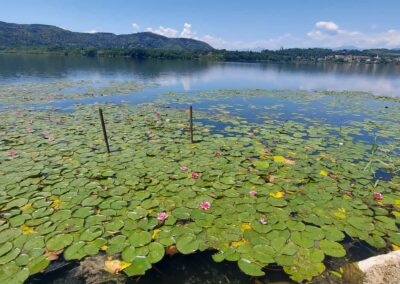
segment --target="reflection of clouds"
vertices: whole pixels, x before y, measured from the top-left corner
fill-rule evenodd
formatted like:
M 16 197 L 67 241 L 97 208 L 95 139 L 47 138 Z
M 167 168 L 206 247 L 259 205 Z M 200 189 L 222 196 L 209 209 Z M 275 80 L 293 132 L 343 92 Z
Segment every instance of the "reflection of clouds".
M 183 76 L 182 75 L 181 80 L 182 86 L 185 91 L 190 91 L 191 87 L 190 80 L 190 78 Z
M 178 81 L 177 77 L 180 77 L 176 74 L 170 74 L 168 75 L 164 74 L 152 80 L 153 82 L 161 85 L 162 86 L 169 86 L 176 85 Z
M 350 67 L 332 65 L 329 69 L 325 68 L 316 68 L 308 70 L 311 66 L 300 67 L 277 65 L 241 64 L 231 63 L 223 64 L 219 63 L 202 70 L 182 73 L 176 72 L 163 73 L 154 80 L 161 85 L 166 86 L 181 86 L 183 90 L 188 91 L 192 89 L 241 88 L 293 89 L 312 90 L 361 91 L 370 92 L 378 95 L 393 96 L 400 97 L 400 80 L 397 79 L 396 72 L 383 72 L 376 66 L 367 67 L 363 66 Z
M 183 90 L 188 91 L 192 90 L 191 89 L 191 81 L 196 81 L 197 76 L 195 75 L 180 74 L 176 73 L 171 73 L 173 74 L 163 74 L 163 75 L 158 77 L 158 78 L 153 79 L 153 83 L 154 82 L 161 85 L 162 86 L 171 86 L 180 84 L 181 85 Z
M 346 76 L 314 76 L 313 77 L 307 76 L 292 76 L 292 82 L 299 84 L 300 89 L 307 90 L 325 90 L 346 91 L 344 90 L 353 91 L 361 91 L 370 92 L 377 95 L 382 95 L 389 96 L 400 97 L 400 82 L 392 79 L 388 79 L 369 77 L 370 78 L 365 77 L 348 75 Z

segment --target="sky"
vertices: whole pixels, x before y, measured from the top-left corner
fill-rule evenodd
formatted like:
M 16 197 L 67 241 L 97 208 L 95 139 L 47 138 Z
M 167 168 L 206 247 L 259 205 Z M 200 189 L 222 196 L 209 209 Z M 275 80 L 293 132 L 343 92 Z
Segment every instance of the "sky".
M 145 0 L 36 0 L 0 0 L 0 21 L 27 24 L 37 23 L 54 25 L 77 32 L 109 32 L 121 34 L 149 31 L 170 37 L 185 37 L 205 41 L 216 48 L 234 50 L 252 50 L 300 47 L 320 47 L 335 48 L 346 47 L 369 48 L 400 48 L 400 0 L 271 0 L 249 0 L 243 1 L 227 0 L 161 0 L 157 1 Z

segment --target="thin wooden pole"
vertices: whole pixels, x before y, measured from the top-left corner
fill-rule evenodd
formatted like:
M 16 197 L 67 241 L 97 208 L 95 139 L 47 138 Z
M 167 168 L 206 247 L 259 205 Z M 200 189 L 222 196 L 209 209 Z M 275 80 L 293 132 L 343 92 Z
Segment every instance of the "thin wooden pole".
M 105 123 L 103 115 L 103 112 L 101 108 L 99 108 L 99 114 L 102 128 L 104 139 L 106 145 L 106 149 L 108 154 L 110 153 L 110 149 L 107 135 Z
M 190 142 L 193 143 L 193 109 L 191 105 L 189 108 L 189 122 L 190 138 Z

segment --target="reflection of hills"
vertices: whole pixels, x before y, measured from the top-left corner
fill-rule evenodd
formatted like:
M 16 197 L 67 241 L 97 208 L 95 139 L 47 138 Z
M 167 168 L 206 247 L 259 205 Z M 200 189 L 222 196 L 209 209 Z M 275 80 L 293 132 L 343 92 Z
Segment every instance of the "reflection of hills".
M 85 57 L 36 55 L 0 55 L 0 81 L 42 80 L 55 79 L 120 80 L 143 80 L 158 83 L 165 87 L 165 91 L 178 90 L 197 90 L 248 88 L 283 89 L 332 90 L 366 91 L 381 95 L 400 96 L 400 65 L 380 64 L 372 65 L 363 64 L 307 63 L 298 64 L 250 63 L 224 63 L 201 61 L 183 61 L 152 60 L 136 61 L 131 59 L 117 58 L 89 58 Z
M 207 70 L 212 63 L 201 61 L 169 61 L 165 60 L 153 61 L 149 60 L 137 61 L 131 59 L 117 58 L 95 58 L 64 56 L 28 55 L 0 55 L 0 78 L 3 76 L 11 78 L 22 75 L 29 76 L 48 76 L 58 78 L 68 76 L 72 76 L 86 73 L 91 74 L 96 73 L 107 76 L 108 75 L 113 76 L 120 75 L 125 77 L 131 75 L 151 79 L 156 78 L 163 74 L 172 72 L 180 74 L 195 73 Z

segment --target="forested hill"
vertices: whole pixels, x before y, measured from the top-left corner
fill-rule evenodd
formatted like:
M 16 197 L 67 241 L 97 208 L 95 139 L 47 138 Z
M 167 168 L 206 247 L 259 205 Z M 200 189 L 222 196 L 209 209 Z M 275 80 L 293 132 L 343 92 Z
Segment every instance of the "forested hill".
M 4 49 L 19 48 L 28 48 L 32 47 L 39 48 L 47 48 L 51 47 L 64 48 L 86 48 L 91 47 L 101 49 L 109 48 L 128 49 L 149 48 L 180 51 L 210 51 L 214 50 L 210 45 L 204 42 L 187 38 L 171 38 L 148 32 L 120 35 L 109 33 L 82 33 L 65 30 L 55 26 L 36 24 L 29 25 L 8 23 L 0 21 L 0 48 Z

